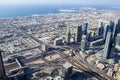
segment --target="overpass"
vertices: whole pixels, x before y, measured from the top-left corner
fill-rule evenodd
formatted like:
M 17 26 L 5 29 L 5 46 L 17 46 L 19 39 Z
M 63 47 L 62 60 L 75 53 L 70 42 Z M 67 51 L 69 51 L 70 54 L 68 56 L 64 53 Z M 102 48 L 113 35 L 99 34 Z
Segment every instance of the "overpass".
M 92 66 L 87 63 L 87 62 L 81 61 L 80 56 L 78 55 L 78 58 L 77 59 L 75 59 L 71 57 L 70 59 L 68 59 L 66 58 L 68 62 L 69 62 L 76 66 L 77 63 L 79 66 L 77 66 L 79 68 L 81 69 L 81 65 L 83 67 L 83 71 L 85 69 L 88 70 L 89 73 L 94 73 L 92 75 L 94 75 L 94 76 L 97 75 L 96 77 L 100 78 L 100 77 L 103 78 L 104 80 L 114 80 L 114 78 L 110 77 L 103 72 L 101 71 L 99 72 L 99 70 Z M 54 45 L 51 45 L 43 42 L 34 37 L 33 36 L 27 33 L 26 33 L 26 31 L 23 30 L 21 30 L 25 34 L 37 42 L 40 43 L 41 45 L 43 44 L 43 45 L 48 45 L 49 47 L 56 49 L 56 47 Z M 60 53 L 61 56 L 64 57 L 67 56 L 66 54 L 59 50 L 57 50 L 58 53 Z M 59 48 L 63 49 L 62 47 L 59 47 Z M 99 77 L 99 76 L 101 76 Z
M 40 46 L 41 45 L 29 48 L 16 52 L 10 54 L 4 55 L 3 56 L 4 59 L 6 56 L 9 56 L 13 54 L 19 54 L 26 51 L 32 50 L 38 48 L 42 47 Z

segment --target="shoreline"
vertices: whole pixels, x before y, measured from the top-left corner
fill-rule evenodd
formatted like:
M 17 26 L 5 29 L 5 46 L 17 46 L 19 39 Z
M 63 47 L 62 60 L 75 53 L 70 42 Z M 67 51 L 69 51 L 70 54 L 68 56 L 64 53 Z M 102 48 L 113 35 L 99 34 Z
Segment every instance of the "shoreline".
M 80 7 L 82 8 L 77 8 L 73 9 L 69 8 L 70 9 L 65 8 L 67 9 L 59 9 L 53 12 L 49 13 L 46 12 L 40 13 L 37 14 L 37 13 L 29 15 L 23 15 L 17 16 L 19 15 L 14 16 L 10 16 L 0 17 L 0 19 L 8 19 L 17 18 L 24 17 L 37 16 L 43 16 L 51 14 L 55 14 L 64 13 L 72 13 L 79 12 L 80 9 L 89 9 L 93 10 L 91 9 L 102 10 L 110 10 L 114 11 L 119 10 L 120 12 L 120 9 L 116 9 L 112 7 L 107 9 L 102 9 L 91 7 Z

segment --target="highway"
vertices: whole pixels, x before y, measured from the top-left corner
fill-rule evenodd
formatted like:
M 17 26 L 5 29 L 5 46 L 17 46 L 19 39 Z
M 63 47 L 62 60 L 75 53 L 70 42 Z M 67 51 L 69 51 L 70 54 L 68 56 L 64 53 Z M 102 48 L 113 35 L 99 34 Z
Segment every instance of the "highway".
M 83 67 L 89 70 L 88 71 L 94 72 L 96 75 L 96 72 L 98 76 L 99 74 L 98 78 L 100 76 L 106 79 L 107 80 L 113 80 L 115 79 L 109 76 L 103 71 L 96 67 L 88 63 L 87 58 L 88 57 L 83 58 L 80 54 L 81 53 L 76 52 L 75 54 L 77 55 L 74 57 L 75 61 L 77 61 L 81 66 L 85 66 Z M 82 52 L 86 54 L 88 53 L 81 51 Z M 89 56 L 89 55 L 88 54 L 88 56 Z
M 13 54 L 19 54 L 23 52 L 28 51 L 34 49 L 42 47 L 40 46 L 37 46 L 29 48 L 16 52 L 5 55 L 3 55 L 3 59 L 4 58 L 7 56 L 9 56 Z
M 30 63 L 34 61 L 36 61 L 41 58 L 41 55 L 36 55 L 38 56 L 34 56 L 26 59 L 25 60 L 21 60 L 22 63 L 26 64 Z M 15 62 L 11 63 L 10 63 L 6 65 L 5 66 L 6 71 L 8 71 L 12 69 L 17 68 L 19 67 L 17 63 Z
M 81 60 L 80 57 L 82 57 L 78 54 L 75 59 L 81 61 L 79 63 L 83 63 L 81 64 L 86 66 L 86 69 L 91 70 L 89 71 L 97 73 L 97 75 L 100 74 L 98 75 L 104 78 L 105 76 L 106 80 L 110 79 L 108 80 L 115 80 L 111 77 L 110 77 L 103 72 L 103 71 L 98 68 L 94 66 L 89 64 L 88 62 L 83 59 Z
M 75 59 L 71 57 L 71 58 L 67 60 L 67 57 L 66 60 L 76 66 L 75 63 L 79 65 L 78 68 L 84 67 L 83 68 L 82 70 L 87 69 L 85 70 L 91 71 L 88 73 L 92 73 L 91 74 L 99 78 L 98 75 L 99 76 L 105 80 L 114 80 L 114 78 L 110 77 L 103 72 L 101 70 L 99 73 L 99 70 L 92 66 L 91 66 L 86 62 L 84 60 L 84 63 L 82 59 L 82 62 L 79 55 L 78 54 L 79 58 Z M 25 32 L 27 31 L 21 30 L 22 32 L 37 42 L 44 45 L 47 45 L 52 48 L 57 49 L 54 45 L 50 45 L 39 40 L 27 33 Z M 62 57 L 68 56 L 66 54 L 61 51 L 57 50 L 58 54 L 59 52 Z M 61 49 L 63 49 L 62 46 Z M 59 46 L 59 48 L 60 48 L 60 47 Z M 71 62 L 71 60 L 72 60 L 72 61 Z M 97 75 L 97 76 L 96 76 L 96 75 Z
M 20 61 L 23 63 L 27 66 L 28 65 L 32 62 L 39 61 L 37 60 L 41 59 L 47 64 L 51 64 L 49 63 L 53 61 L 49 61 L 42 56 L 45 55 L 46 55 L 46 57 L 51 55 L 55 55 L 51 52 L 53 51 L 49 52 L 44 52 L 40 53 L 40 55 L 33 56 L 26 59 Z M 15 62 L 10 63 L 5 65 L 5 70 L 8 71 L 12 69 L 18 68 L 20 66 Z
M 25 32 L 27 31 L 25 31 L 21 29 L 20 29 L 22 33 L 23 33 L 32 39 L 41 44 L 46 45 L 48 44 L 44 43 L 41 41 L 37 39 L 31 35 L 27 33 Z
M 91 75 L 97 78 L 97 79 L 101 79 L 103 77 L 101 77 L 97 74 L 90 70 L 88 66 L 87 68 L 87 65 L 84 65 L 81 60 L 80 62 L 78 59 L 71 58 L 73 57 L 68 57 L 66 60 L 74 66 L 79 70 L 81 70 L 87 74 Z M 61 51 L 59 51 L 60 55 L 64 57 L 67 56 L 67 55 L 62 52 L 62 53 L 61 55 Z M 106 80 L 108 79 L 103 79 Z

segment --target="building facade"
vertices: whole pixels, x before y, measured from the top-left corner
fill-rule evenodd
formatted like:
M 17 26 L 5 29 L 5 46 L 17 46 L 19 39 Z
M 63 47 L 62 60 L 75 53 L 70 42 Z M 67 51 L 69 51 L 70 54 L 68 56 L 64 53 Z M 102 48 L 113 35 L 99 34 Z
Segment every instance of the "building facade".
M 82 36 L 82 25 L 80 26 L 78 26 L 76 30 L 76 42 L 81 42 Z

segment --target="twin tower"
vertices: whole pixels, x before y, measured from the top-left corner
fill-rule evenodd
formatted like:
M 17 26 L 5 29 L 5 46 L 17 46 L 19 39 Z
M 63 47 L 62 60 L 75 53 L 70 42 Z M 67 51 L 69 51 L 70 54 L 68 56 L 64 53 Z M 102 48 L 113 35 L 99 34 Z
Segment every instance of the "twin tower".
M 82 28 L 82 25 L 77 26 L 75 34 L 75 42 L 81 42 L 82 38 L 82 35 L 87 35 L 88 29 L 88 23 L 86 22 L 84 22 L 84 26 Z M 70 34 L 70 29 L 68 29 L 66 35 L 66 42 L 69 43 L 70 43 L 71 33 Z
M 81 25 L 77 26 L 74 38 L 75 43 L 76 42 L 81 43 L 81 45 L 85 46 L 84 42 L 85 44 L 86 42 L 88 31 L 88 23 L 86 22 L 84 22 L 83 26 Z M 70 29 L 68 29 L 66 35 L 66 41 L 69 45 L 71 37 Z

